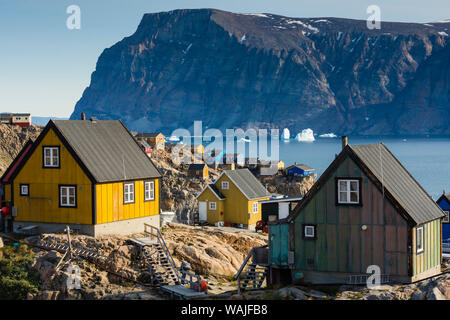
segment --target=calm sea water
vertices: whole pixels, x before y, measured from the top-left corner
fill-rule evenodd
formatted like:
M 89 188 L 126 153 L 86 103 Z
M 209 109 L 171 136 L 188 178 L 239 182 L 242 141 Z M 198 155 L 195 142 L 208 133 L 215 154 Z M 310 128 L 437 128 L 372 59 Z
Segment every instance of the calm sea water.
M 404 140 L 399 138 L 383 138 L 379 139 L 367 138 L 355 138 L 349 137 L 349 144 L 355 145 L 360 144 L 370 144 L 383 142 L 422 186 L 435 200 L 439 197 L 444 189 L 450 192 L 450 138 L 413 138 Z M 321 175 L 341 150 L 341 140 L 338 138 L 333 139 L 329 138 L 317 138 L 315 142 L 309 143 L 294 141 L 284 142 L 280 140 L 280 159 L 284 162 L 286 166 L 293 164 L 294 162 L 307 164 L 316 169 L 317 174 Z

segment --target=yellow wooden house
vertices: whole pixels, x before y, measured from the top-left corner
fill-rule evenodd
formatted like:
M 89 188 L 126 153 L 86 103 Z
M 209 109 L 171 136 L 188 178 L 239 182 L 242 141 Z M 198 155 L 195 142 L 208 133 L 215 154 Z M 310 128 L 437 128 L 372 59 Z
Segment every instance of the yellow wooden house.
M 209 171 L 208 167 L 205 163 L 202 163 L 198 164 L 190 164 L 188 168 L 188 175 L 191 176 L 197 177 L 203 179 L 207 179 L 209 176 Z
M 224 170 L 223 172 L 215 182 L 206 186 L 197 197 L 199 217 L 199 221 L 206 221 L 210 224 L 222 223 L 225 225 L 229 225 L 246 228 L 253 228 L 257 221 L 261 220 L 261 206 L 258 202 L 262 200 L 266 200 L 270 198 L 270 194 L 254 175 L 247 169 L 239 169 L 237 170 Z
M 159 192 L 161 174 L 121 121 L 115 120 L 100 121 L 94 118 L 90 120 L 64 120 L 50 121 L 30 149 L 11 178 L 13 223 L 14 230 L 19 231 L 25 227 L 36 226 L 40 232 L 60 232 L 68 224 L 75 230 L 89 235 L 114 234 L 129 234 L 143 231 L 144 223 L 159 226 L 160 199 Z
M 164 150 L 165 148 L 165 137 L 162 133 L 158 132 L 154 133 L 138 133 L 135 138 L 139 141 L 145 141 L 153 148 L 157 150 Z

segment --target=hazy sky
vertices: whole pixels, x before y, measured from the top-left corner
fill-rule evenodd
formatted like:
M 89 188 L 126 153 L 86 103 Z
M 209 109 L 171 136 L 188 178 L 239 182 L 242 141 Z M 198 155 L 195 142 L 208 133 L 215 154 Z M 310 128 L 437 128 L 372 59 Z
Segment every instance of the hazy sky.
M 102 51 L 135 31 L 144 13 L 164 11 L 183 8 L 212 8 L 245 13 L 272 13 L 295 17 L 340 17 L 362 19 L 366 19 L 366 8 L 370 5 L 375 4 L 381 7 L 382 20 L 409 22 L 425 22 L 436 21 L 450 18 L 450 0 L 444 0 L 304 0 L 135 0 L 0 0 L 0 111 L 23 112 L 30 112 L 34 115 L 68 117 L 90 81 L 90 75 L 94 71 L 96 62 Z M 81 8 L 81 30 L 70 30 L 66 27 L 67 7 L 74 4 Z

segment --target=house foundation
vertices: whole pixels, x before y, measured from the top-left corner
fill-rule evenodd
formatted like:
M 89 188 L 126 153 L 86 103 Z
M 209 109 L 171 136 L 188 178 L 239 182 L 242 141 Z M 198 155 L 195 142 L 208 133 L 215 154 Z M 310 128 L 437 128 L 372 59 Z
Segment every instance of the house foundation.
M 148 224 L 160 228 L 160 215 L 154 215 L 150 216 L 107 223 L 94 225 L 80 224 L 73 224 L 32 222 L 16 221 L 13 222 L 13 232 L 21 233 L 23 228 L 32 226 L 36 226 L 37 228 L 36 232 L 40 234 L 43 233 L 59 233 L 64 232 L 65 227 L 68 225 L 74 232 L 95 237 L 110 235 L 129 235 L 144 232 L 144 224 Z

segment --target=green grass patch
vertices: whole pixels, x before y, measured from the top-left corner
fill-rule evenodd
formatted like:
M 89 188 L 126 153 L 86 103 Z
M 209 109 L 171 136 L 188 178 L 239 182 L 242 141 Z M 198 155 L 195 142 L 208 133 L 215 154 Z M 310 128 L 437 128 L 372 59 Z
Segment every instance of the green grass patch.
M 37 271 L 31 267 L 31 262 L 33 261 L 34 253 L 25 245 L 21 245 L 16 247 L 10 246 L 6 246 L 0 249 L 0 300 L 17 300 L 26 299 L 28 292 L 33 293 L 38 292 L 39 282 L 39 276 Z

